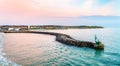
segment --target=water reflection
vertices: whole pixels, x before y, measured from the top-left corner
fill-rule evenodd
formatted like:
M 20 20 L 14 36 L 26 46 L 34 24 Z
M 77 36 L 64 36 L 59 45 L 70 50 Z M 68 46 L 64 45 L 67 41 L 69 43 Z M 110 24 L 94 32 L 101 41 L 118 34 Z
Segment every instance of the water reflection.
M 95 50 L 95 56 L 93 57 L 101 57 L 103 55 L 104 51 L 105 50 Z
M 115 34 L 107 33 L 110 31 L 106 29 L 101 30 L 95 29 L 85 29 L 87 30 L 81 29 L 83 30 L 77 29 L 75 30 L 73 29 L 69 30 L 55 30 L 52 32 L 58 32 L 64 33 L 70 35 L 74 38 L 80 40 L 94 41 L 94 36 L 96 33 L 98 37 L 99 36 L 100 39 L 105 45 L 106 46 L 104 51 L 96 50 L 88 48 L 82 48 L 71 46 L 65 45 L 55 41 L 55 37 L 53 36 L 48 35 L 34 34 L 7 34 L 6 37 L 4 47 L 4 52 L 6 53 L 6 57 L 11 60 L 15 62 L 24 66 L 28 65 L 29 66 L 62 66 L 62 65 L 66 66 L 66 64 L 73 66 L 109 66 L 109 65 L 114 66 L 120 63 L 120 50 L 119 45 L 120 47 L 119 41 L 113 41 L 119 39 L 119 34 Z M 117 38 L 115 37 L 112 36 L 117 36 Z M 115 31 L 118 32 L 120 31 Z M 108 40 L 111 39 L 113 40 Z
M 22 66 L 26 65 L 30 65 L 43 59 L 43 58 L 47 58 L 50 56 L 44 56 L 44 55 L 47 51 L 48 53 L 53 50 L 53 47 L 57 45 L 53 42 L 55 41 L 55 37 L 50 35 L 34 34 L 23 34 L 25 33 L 18 34 L 12 33 L 14 34 L 6 34 L 6 37 L 3 48 L 4 48 L 4 52 L 7 54 L 4 56 L 11 60 L 17 63 L 17 64 L 24 65 Z M 38 57 L 41 56 L 42 56 L 42 58 Z

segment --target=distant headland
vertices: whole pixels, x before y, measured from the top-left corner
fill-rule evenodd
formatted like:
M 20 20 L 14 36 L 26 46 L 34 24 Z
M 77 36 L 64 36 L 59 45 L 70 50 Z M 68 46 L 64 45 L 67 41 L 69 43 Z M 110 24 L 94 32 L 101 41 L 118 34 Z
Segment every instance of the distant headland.
M 4 31 L 7 30 L 11 31 L 12 30 L 16 31 L 23 30 L 27 30 L 40 29 L 50 30 L 59 29 L 88 29 L 101 28 L 105 28 L 101 26 L 68 26 L 54 25 L 0 25 L 0 31 Z

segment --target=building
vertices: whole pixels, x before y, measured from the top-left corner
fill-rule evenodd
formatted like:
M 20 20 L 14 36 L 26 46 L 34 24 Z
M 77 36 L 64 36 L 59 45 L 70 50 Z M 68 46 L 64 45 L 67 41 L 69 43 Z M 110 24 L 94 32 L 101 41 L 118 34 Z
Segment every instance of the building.
M 17 31 L 28 30 L 28 26 L 20 25 L 17 26 L 15 25 L 10 26 L 12 25 L 2 25 L 4 26 L 0 26 L 0 31 Z

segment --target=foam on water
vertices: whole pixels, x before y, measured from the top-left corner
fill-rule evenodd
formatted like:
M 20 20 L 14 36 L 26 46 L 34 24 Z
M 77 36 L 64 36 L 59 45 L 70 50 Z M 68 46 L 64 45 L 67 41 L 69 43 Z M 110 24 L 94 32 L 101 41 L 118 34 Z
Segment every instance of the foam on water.
M 4 33 L 0 33 L 0 66 L 22 66 L 17 64 L 16 63 L 11 61 L 4 57 L 5 53 L 3 53 L 3 48 L 2 47 L 4 42 L 5 34 Z

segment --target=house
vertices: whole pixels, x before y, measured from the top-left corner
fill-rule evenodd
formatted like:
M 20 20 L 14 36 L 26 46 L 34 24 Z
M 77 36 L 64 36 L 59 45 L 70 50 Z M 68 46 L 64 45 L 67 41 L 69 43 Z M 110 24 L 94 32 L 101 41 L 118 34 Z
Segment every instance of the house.
M 8 31 L 20 31 L 20 28 L 8 28 Z
M 0 28 L 0 31 L 19 31 L 22 30 L 20 31 L 24 30 L 28 30 L 28 26 L 22 25 L 17 25 L 19 26 L 13 25 L 2 25 L 4 26 L 0 26 L 1 30 Z

